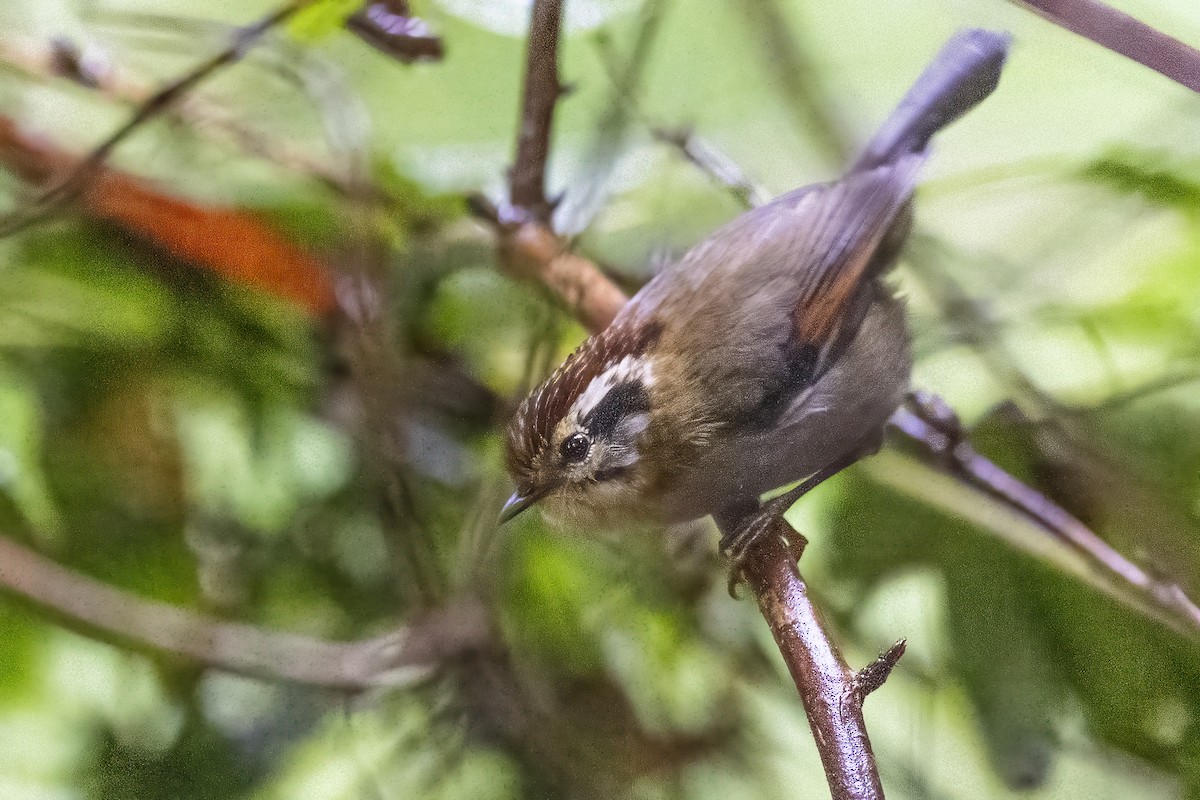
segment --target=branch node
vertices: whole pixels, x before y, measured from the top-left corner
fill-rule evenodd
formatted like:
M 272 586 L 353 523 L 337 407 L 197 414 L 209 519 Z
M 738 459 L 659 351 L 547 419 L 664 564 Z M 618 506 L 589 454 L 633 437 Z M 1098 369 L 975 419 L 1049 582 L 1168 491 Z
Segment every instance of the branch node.
M 889 677 L 893 669 L 906 651 L 907 639 L 900 639 L 883 653 L 878 658 L 855 673 L 852 680 L 852 689 L 860 702 L 868 695 L 881 687 Z

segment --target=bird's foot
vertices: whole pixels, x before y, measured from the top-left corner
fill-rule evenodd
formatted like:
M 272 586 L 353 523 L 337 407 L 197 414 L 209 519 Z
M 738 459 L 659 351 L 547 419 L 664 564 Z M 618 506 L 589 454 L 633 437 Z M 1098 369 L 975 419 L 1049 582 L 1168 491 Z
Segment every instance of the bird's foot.
M 736 587 L 745 577 L 747 559 L 756 545 L 766 537 L 777 536 L 783 540 L 794 562 L 798 562 L 807 544 L 807 539 L 790 525 L 783 516 L 794 500 L 785 494 L 765 504 L 756 512 L 749 516 L 730 534 L 722 534 L 720 550 L 730 561 L 729 579 L 727 588 L 731 597 L 737 598 Z

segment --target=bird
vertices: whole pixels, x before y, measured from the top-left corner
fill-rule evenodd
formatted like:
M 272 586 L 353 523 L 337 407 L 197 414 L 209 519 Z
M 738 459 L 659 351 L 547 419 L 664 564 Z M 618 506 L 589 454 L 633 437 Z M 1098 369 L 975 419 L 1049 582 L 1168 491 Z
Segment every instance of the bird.
M 506 430 L 506 466 L 517 488 L 499 515 L 503 523 L 536 504 L 551 524 L 586 529 L 641 522 L 672 524 L 712 515 L 727 537 L 768 492 L 802 480 L 808 488 L 879 448 L 885 424 L 908 392 L 912 359 L 904 305 L 886 275 L 899 257 L 912 226 L 912 200 L 933 135 L 984 100 L 997 87 L 1011 40 L 1007 34 L 970 28 L 948 40 L 840 180 L 795 189 L 728 222 L 664 268 L 630 299 L 607 328 L 589 338 L 520 403 Z

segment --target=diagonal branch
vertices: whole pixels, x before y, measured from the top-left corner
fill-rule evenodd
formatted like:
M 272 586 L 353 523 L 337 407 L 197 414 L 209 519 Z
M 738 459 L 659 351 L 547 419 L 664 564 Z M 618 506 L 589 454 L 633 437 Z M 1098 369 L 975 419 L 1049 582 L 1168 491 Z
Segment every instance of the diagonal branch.
M 891 428 L 920 446 L 925 460 L 1022 514 L 1084 560 L 1090 568 L 1102 573 L 1101 587 L 1142 613 L 1157 619 L 1178 632 L 1193 637 L 1200 637 L 1200 609 L 1180 586 L 1159 580 L 1128 560 L 1090 529 L 1043 494 L 1023 483 L 977 452 L 966 439 L 959 418 L 942 399 L 925 392 L 915 392 L 910 395 L 909 407 L 898 410 L 891 420 Z M 1127 596 L 1131 589 L 1135 597 Z
M 7 537 L 0 536 L 0 586 L 7 592 L 66 617 L 69 621 L 101 634 L 98 638 L 120 640 L 152 651 L 188 659 L 210 667 L 253 677 L 342 690 L 363 690 L 403 682 L 406 671 L 433 668 L 446 660 L 490 647 L 490 628 L 485 614 L 479 606 L 447 607 L 429 612 L 413 625 L 378 637 L 348 642 L 335 642 L 218 619 L 161 602 L 147 600 L 60 565 Z
M 1058 25 L 1149 68 L 1194 91 L 1200 92 L 1200 51 L 1118 10 L 1095 0 L 1012 0 Z
M 46 190 L 26 207 L 0 220 L 0 236 L 7 236 L 44 220 L 58 209 L 78 197 L 118 145 L 145 123 L 165 113 L 199 84 L 224 67 L 239 61 L 257 41 L 315 0 L 292 0 L 254 23 L 238 32 L 227 47 L 185 74 L 151 94 L 134 112 L 129 119 L 99 145 L 67 176 Z

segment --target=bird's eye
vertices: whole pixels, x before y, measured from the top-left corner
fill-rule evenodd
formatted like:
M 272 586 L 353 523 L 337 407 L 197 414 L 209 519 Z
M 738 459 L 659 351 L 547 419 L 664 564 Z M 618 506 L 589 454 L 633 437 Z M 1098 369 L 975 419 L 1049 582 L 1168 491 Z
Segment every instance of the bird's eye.
M 570 462 L 578 462 L 583 460 L 588 454 L 590 447 L 590 442 L 587 436 L 581 433 L 573 433 L 562 442 L 561 449 L 561 453 L 565 461 Z

